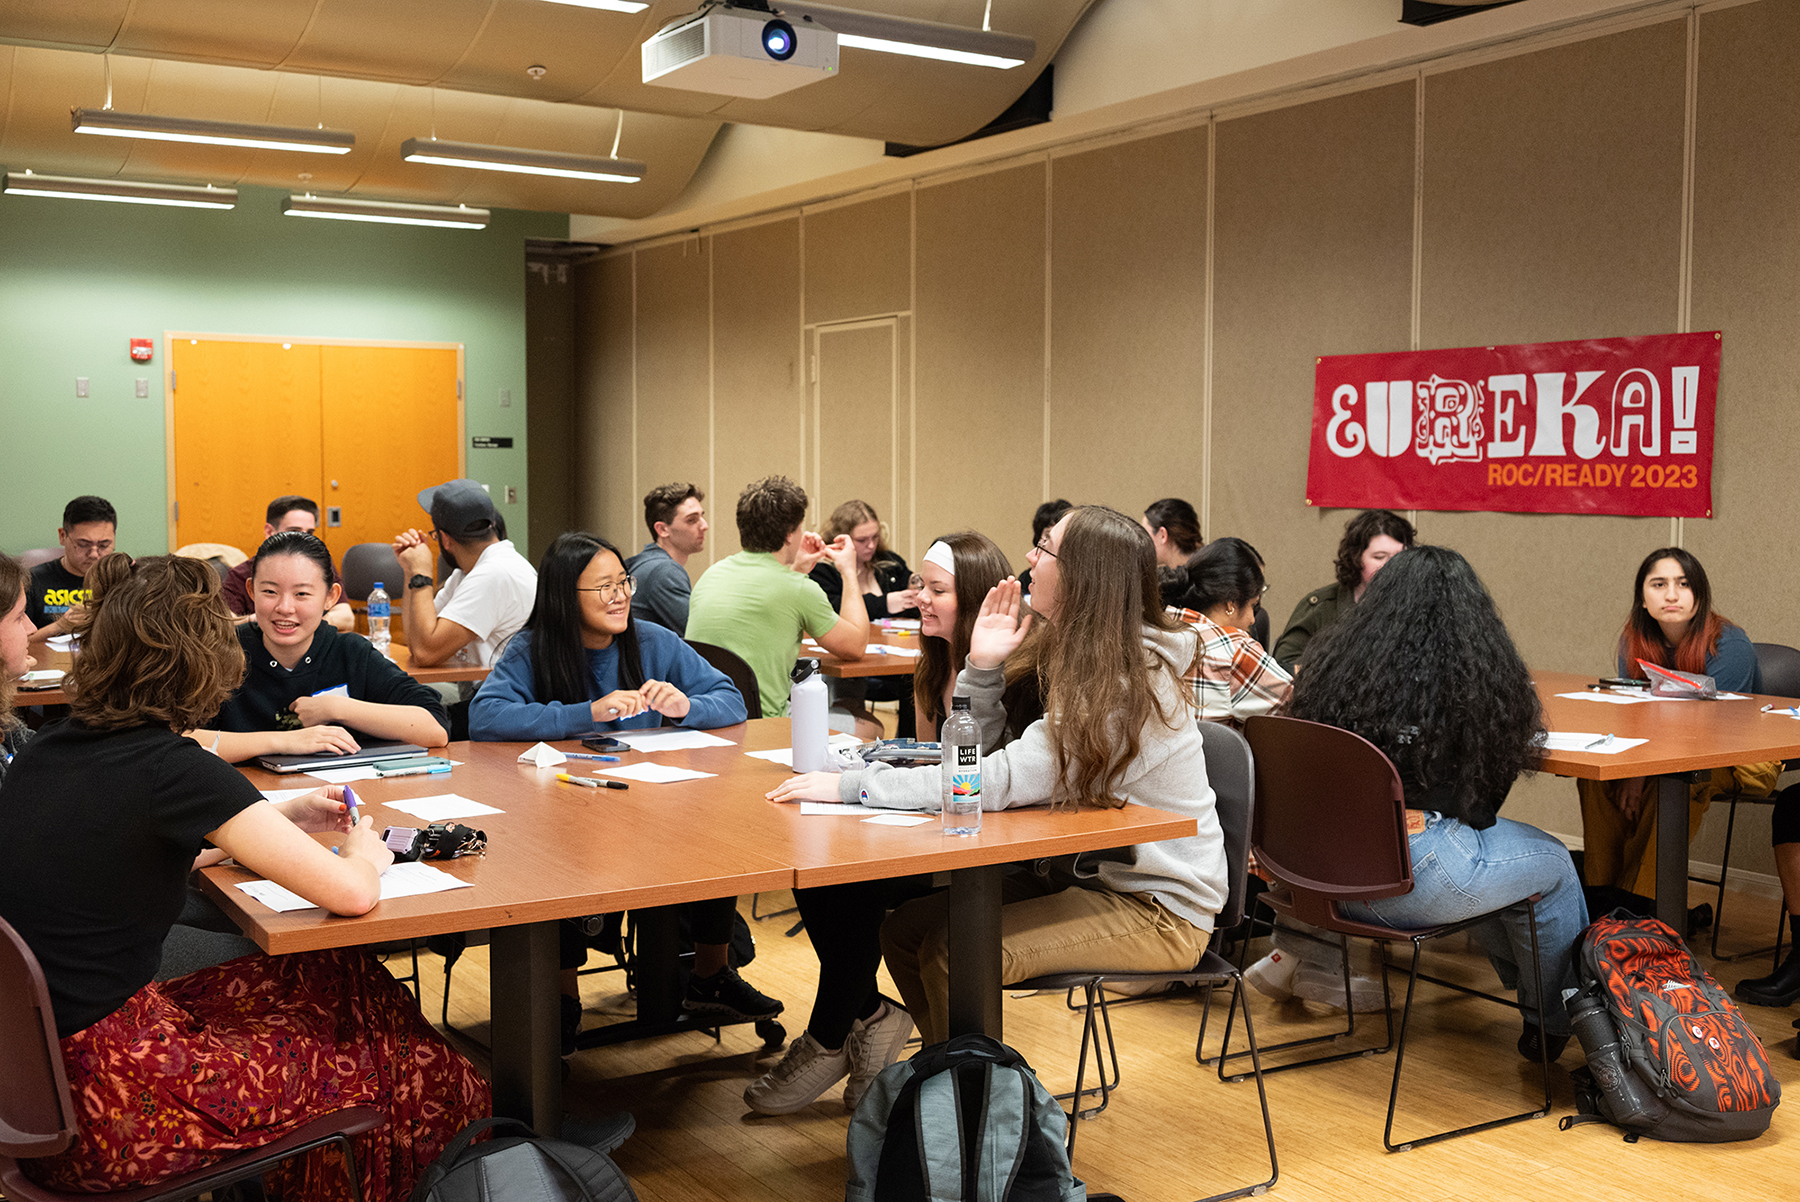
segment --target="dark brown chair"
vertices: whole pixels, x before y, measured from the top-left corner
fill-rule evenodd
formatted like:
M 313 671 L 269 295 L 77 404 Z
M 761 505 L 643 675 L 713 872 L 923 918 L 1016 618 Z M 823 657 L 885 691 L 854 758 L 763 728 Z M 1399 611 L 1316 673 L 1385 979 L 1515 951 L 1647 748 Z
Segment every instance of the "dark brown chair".
M 350 1138 L 381 1127 L 388 1119 L 384 1111 L 369 1107 L 351 1107 L 322 1116 L 267 1145 L 233 1155 L 208 1167 L 146 1187 L 101 1194 L 60 1192 L 39 1186 L 23 1173 L 19 1160 L 55 1155 L 71 1146 L 78 1132 L 78 1120 L 68 1086 L 46 982 L 34 955 L 10 925 L 0 919 L 0 1080 L 6 1083 L 0 1090 L 0 1193 L 11 1202 L 69 1202 L 105 1198 L 121 1202 L 177 1202 L 262 1173 L 293 1156 L 334 1142 L 340 1146 L 354 1199 L 360 1202 L 360 1183 Z
M 1422 980 L 1518 1009 L 1517 1002 L 1419 972 L 1423 943 L 1469 929 L 1493 918 L 1498 910 L 1457 922 L 1404 931 L 1352 919 L 1343 913 L 1342 905 L 1404 895 L 1414 888 L 1402 785 L 1393 764 L 1371 743 L 1348 731 L 1299 719 L 1259 716 L 1246 722 L 1246 732 L 1258 769 L 1251 851 L 1275 884 L 1260 900 L 1276 913 L 1336 933 L 1343 948 L 1346 1000 L 1351 996 L 1347 937 L 1375 939 L 1382 947 L 1384 996 L 1387 985 L 1386 945 L 1392 942 L 1410 941 L 1413 951 L 1397 1039 L 1390 1001 L 1384 1009 L 1389 1039 L 1381 1049 L 1359 1049 L 1261 1069 L 1269 1073 L 1394 1050 L 1395 1062 L 1383 1138 L 1387 1151 L 1397 1151 L 1548 1114 L 1552 1097 L 1547 1054 L 1541 1058 L 1544 1099 L 1540 1108 L 1396 1143 L 1392 1135 L 1409 1020 L 1417 983 Z M 1351 1006 L 1348 1032 L 1264 1047 L 1263 1053 L 1341 1037 L 1354 1031 L 1356 1014 Z M 1533 963 L 1538 963 L 1535 896 L 1523 900 L 1531 919 Z M 1245 1054 L 1229 1052 L 1230 1017 L 1219 1064 Z M 1538 978 L 1537 1012 L 1544 1013 L 1544 982 Z
M 1784 940 L 1783 933 L 1787 915 L 1786 904 L 1782 906 L 1778 919 L 1775 942 L 1771 945 L 1721 956 L 1718 945 L 1738 803 L 1773 805 L 1775 794 L 1758 797 L 1747 796 L 1735 788 L 1718 796 L 1715 800 L 1729 803 L 1727 825 L 1718 877 L 1689 874 L 1689 880 L 1717 887 L 1709 952 L 1717 960 L 1734 961 L 1773 952 L 1774 963 L 1779 966 Z M 1800 649 L 1785 645 L 1770 643 L 1754 643 L 1763 694 L 1788 698 L 1800 698 Z M 1783 765 L 1784 771 L 1800 767 L 1800 761 L 1790 760 Z
M 1067 1147 L 1072 1156 L 1079 1121 L 1105 1110 L 1121 1076 L 1109 1009 L 1104 987 L 1107 982 L 1194 986 L 1207 989 L 1207 1008 L 1203 1013 L 1195 1054 L 1198 1059 L 1213 987 L 1231 983 L 1234 1009 L 1243 997 L 1241 970 L 1209 947 L 1195 967 L 1187 972 L 1084 971 L 1046 974 L 1006 986 L 1008 990 L 1081 990 L 1085 1001 L 1083 1035 L 1074 1092 L 1057 1096 L 1072 1103 Z M 1237 925 L 1243 918 L 1247 896 L 1249 835 L 1255 802 L 1255 767 L 1248 743 L 1234 729 L 1204 720 L 1198 724 L 1204 740 L 1207 780 L 1214 792 L 1226 850 L 1228 893 L 1225 908 L 1215 919 L 1215 930 L 1222 931 Z M 1263 1193 L 1277 1181 L 1279 1173 L 1267 1097 L 1261 1079 L 1261 1063 L 1248 1009 L 1243 1013 L 1250 1054 L 1257 1083 L 1271 1171 L 1269 1179 L 1208 1197 L 1205 1202 Z M 1100 1077 L 1099 1087 L 1083 1088 L 1090 1045 Z M 1083 1110 L 1080 1099 L 1097 1092 L 1100 1104 Z M 1106 1058 L 1101 1057 L 1103 1035 Z
M 743 697 L 748 718 L 759 719 L 763 716 L 759 687 L 754 671 L 747 662 L 734 652 L 721 646 L 687 639 L 689 646 L 708 663 L 728 677 Z
M 342 563 L 343 586 L 346 598 L 353 602 L 366 602 L 375 582 L 382 583 L 391 600 L 397 603 L 403 594 L 407 578 L 390 543 L 361 543 L 351 546 L 345 553 Z

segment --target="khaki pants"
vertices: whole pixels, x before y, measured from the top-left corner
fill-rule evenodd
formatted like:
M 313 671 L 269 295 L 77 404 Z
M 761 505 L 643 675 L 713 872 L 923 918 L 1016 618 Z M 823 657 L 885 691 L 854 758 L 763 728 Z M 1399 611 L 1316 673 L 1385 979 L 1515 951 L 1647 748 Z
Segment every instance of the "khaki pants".
M 1148 895 L 1053 885 L 1033 876 L 1014 873 L 1004 882 L 1002 918 L 1002 980 L 1009 983 L 1049 972 L 1109 969 L 1124 971 L 1186 971 L 1196 966 L 1210 936 L 1171 912 Z M 890 915 L 880 933 L 888 968 L 926 1046 L 948 1039 L 948 892 L 909 902 Z
M 1599 886 L 1612 885 L 1642 896 L 1655 897 L 1658 812 L 1657 781 L 1653 778 L 1646 782 L 1643 801 L 1636 820 L 1625 819 L 1614 802 L 1618 782 L 1577 780 L 1583 820 L 1585 884 Z M 1778 761 L 1714 769 L 1709 778 L 1689 786 L 1688 842 L 1693 838 L 1712 799 L 1737 787 L 1752 797 L 1768 796 L 1783 766 Z

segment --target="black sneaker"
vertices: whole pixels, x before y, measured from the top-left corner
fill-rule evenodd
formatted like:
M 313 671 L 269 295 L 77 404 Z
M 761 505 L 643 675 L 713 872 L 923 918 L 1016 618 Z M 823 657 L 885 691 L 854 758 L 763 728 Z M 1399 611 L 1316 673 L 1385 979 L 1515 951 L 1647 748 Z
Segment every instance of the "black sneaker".
M 683 1003 L 684 1010 L 697 1016 L 718 1018 L 730 1021 L 752 1021 L 773 1018 L 783 1011 L 784 1003 L 763 994 L 748 983 L 728 965 L 710 978 L 690 977 Z
M 577 1050 L 577 1038 L 584 1009 L 579 999 L 565 995 L 559 995 L 560 1007 L 560 1055 L 565 1058 L 573 1055 Z

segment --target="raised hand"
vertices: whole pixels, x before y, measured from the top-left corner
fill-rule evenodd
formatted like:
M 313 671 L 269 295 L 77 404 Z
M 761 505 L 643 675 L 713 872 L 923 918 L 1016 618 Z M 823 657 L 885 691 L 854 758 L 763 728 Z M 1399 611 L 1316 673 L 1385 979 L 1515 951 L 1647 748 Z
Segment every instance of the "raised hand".
M 1024 640 L 1033 620 L 1031 613 L 1023 607 L 1021 596 L 1022 591 L 1017 579 L 1009 577 L 993 587 L 984 599 L 971 632 L 969 649 L 965 661 L 969 666 L 985 669 L 999 668 Z

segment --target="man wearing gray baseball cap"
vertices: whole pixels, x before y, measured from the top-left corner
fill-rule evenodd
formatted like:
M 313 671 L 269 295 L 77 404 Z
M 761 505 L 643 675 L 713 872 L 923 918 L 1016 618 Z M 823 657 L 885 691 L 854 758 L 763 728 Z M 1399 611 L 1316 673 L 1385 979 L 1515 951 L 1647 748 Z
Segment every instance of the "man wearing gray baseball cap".
M 431 531 L 411 529 L 396 537 L 393 547 L 405 574 L 403 606 L 406 636 L 413 665 L 424 667 L 453 662 L 490 668 L 504 644 L 529 618 L 536 592 L 536 571 L 506 537 L 505 523 L 484 487 L 472 479 L 457 479 L 420 491 L 418 501 L 431 516 Z M 432 575 L 439 550 L 457 568 L 434 596 Z

